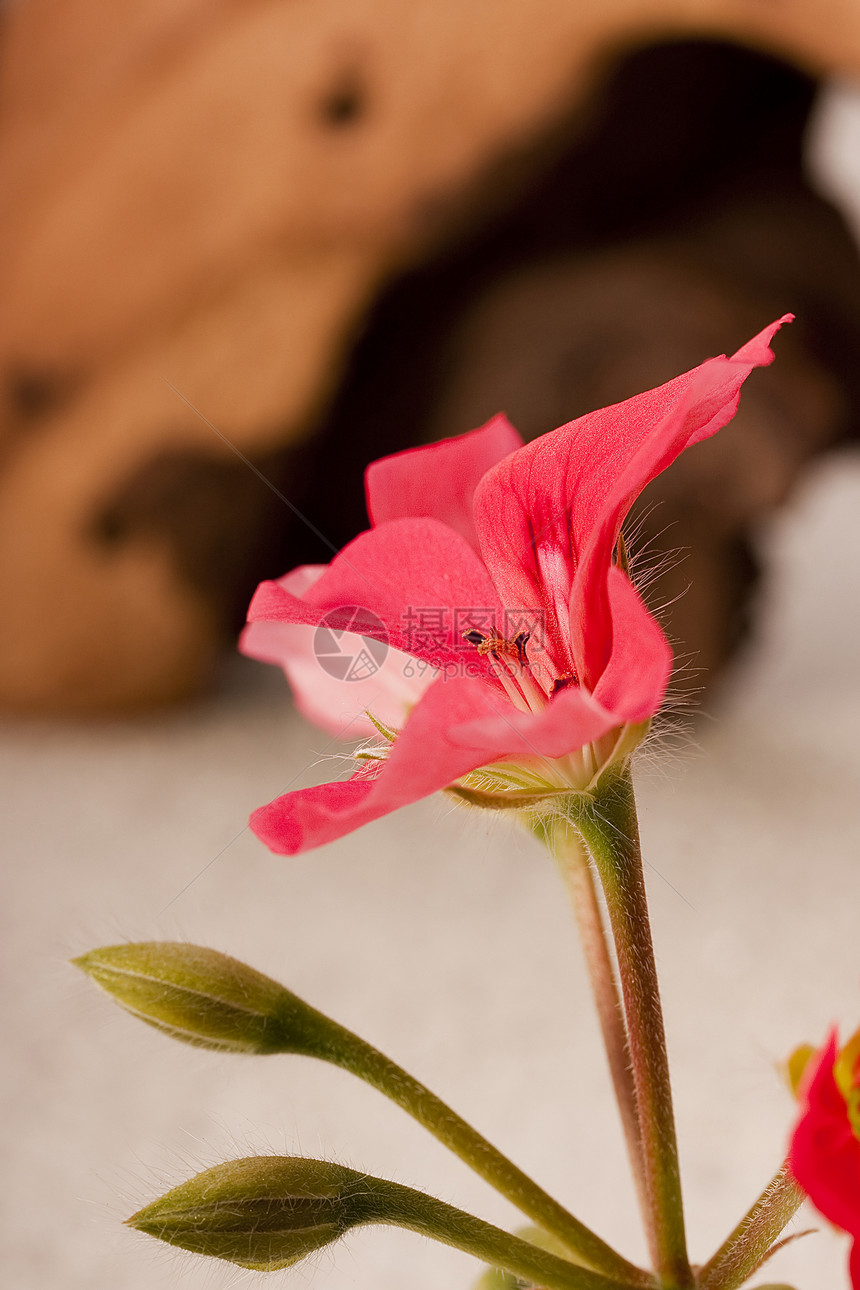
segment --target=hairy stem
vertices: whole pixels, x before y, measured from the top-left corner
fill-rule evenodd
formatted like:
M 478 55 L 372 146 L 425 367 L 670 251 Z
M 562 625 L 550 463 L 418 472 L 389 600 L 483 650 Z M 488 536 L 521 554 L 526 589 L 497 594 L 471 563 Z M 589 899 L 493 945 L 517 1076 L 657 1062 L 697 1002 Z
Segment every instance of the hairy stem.
M 804 1194 L 788 1172 L 787 1165 L 783 1165 L 725 1241 L 699 1272 L 699 1285 L 702 1290 L 737 1290 L 760 1265 L 777 1239 L 804 1201 Z
M 509 1234 L 467 1213 L 416 1190 L 376 1178 L 366 1178 L 363 1187 L 362 1205 L 366 1210 L 365 1221 L 397 1225 L 462 1250 L 497 1268 L 508 1271 L 534 1285 L 546 1287 L 550 1290 L 630 1290 L 631 1282 L 606 1277 L 596 1272 L 577 1266 L 518 1237 Z
M 644 880 L 635 803 L 629 766 L 604 774 L 593 793 L 571 798 L 572 817 L 590 852 L 602 882 L 618 960 L 641 1133 L 645 1181 L 657 1250 L 657 1269 L 667 1290 L 685 1290 L 695 1284 L 687 1253 L 676 1134 L 663 1019 Z
M 580 1264 L 635 1287 L 654 1287 L 653 1277 L 627 1260 L 571 1214 L 427 1088 L 383 1054 L 357 1036 L 321 1014 L 317 1014 L 326 1024 L 320 1027 L 320 1041 L 311 1053 L 347 1070 L 374 1086 L 412 1116 L 535 1223 L 556 1237 Z
M 641 1133 L 627 1032 L 615 969 L 589 860 L 578 834 L 563 821 L 557 820 L 545 832 L 546 840 L 557 862 L 571 898 L 590 981 L 640 1208 L 652 1258 L 656 1262 L 658 1255 L 656 1239 L 646 1188 Z

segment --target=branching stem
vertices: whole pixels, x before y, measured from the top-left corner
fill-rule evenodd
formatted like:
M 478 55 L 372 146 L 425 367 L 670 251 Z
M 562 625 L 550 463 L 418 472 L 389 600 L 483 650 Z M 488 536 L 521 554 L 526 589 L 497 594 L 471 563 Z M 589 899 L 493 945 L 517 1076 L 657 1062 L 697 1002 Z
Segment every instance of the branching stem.
M 345 1069 L 374 1086 L 412 1116 L 535 1223 L 556 1237 L 578 1263 L 630 1286 L 654 1289 L 653 1277 L 628 1261 L 570 1213 L 448 1106 L 416 1079 L 358 1036 L 321 1014 L 317 1014 L 318 1038 L 304 1050 Z

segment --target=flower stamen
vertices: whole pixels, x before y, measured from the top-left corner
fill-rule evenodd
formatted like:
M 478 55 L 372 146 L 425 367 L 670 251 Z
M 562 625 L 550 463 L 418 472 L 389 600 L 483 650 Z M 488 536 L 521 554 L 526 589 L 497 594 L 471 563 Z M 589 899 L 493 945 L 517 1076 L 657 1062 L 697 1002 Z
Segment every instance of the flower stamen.
M 494 673 L 517 708 L 522 711 L 540 711 L 547 706 L 548 696 L 533 674 L 525 649 L 531 633 L 521 632 L 511 641 L 504 638 L 486 636 L 475 630 L 464 633 L 464 639 L 477 648 L 479 655 L 487 658 Z

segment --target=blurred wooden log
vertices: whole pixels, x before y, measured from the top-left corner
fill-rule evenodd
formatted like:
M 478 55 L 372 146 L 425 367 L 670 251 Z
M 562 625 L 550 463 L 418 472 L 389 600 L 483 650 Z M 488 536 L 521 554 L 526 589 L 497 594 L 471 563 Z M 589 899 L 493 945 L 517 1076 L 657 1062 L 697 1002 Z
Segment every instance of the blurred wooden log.
M 125 542 L 106 543 L 96 519 L 126 480 L 163 452 L 189 448 L 222 461 L 231 450 L 204 422 L 205 417 L 241 452 L 253 455 L 305 436 L 335 382 L 347 346 L 380 283 L 451 229 L 501 158 L 526 155 L 528 141 L 586 97 L 619 50 L 662 34 L 723 34 L 781 52 L 817 72 L 860 70 L 860 5 L 835 0 L 813 9 L 798 0 L 777 7 L 701 0 L 608 0 L 599 6 L 537 1 L 373 0 L 220 0 L 143 0 L 110 12 L 90 0 L 32 0 L 5 11 L 0 92 L 0 296 L 0 351 L 5 393 L 0 415 L 0 598 L 10 608 L 0 644 L 0 705 L 42 710 L 111 710 L 175 697 L 194 689 L 207 676 L 217 637 L 217 608 L 184 581 L 167 542 L 152 530 L 135 530 Z

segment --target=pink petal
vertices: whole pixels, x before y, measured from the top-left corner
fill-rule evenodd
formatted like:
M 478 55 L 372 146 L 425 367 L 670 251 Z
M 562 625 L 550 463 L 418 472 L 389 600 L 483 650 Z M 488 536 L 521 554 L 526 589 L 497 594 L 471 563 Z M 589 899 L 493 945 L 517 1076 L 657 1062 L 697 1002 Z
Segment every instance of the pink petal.
M 607 587 L 610 611 L 612 639 L 610 658 L 595 687 L 593 698 L 619 718 L 617 724 L 642 722 L 654 715 L 662 703 L 672 670 L 672 651 L 659 625 L 644 605 L 639 594 L 621 569 L 612 566 L 608 572 Z
M 475 522 L 484 559 L 505 606 L 540 609 L 547 615 L 548 645 L 559 671 L 575 670 L 589 689 L 595 685 L 608 660 L 612 642 L 611 623 L 605 580 L 620 525 L 633 500 L 684 448 L 716 432 L 735 413 L 741 385 L 754 367 L 773 361 L 768 342 L 779 326 L 777 321 L 746 345 L 733 359 L 716 358 L 656 389 L 587 415 L 537 439 L 490 470 L 475 489 Z
M 835 1080 L 834 1069 L 837 1053 L 836 1035 L 834 1031 L 817 1059 L 812 1059 L 805 1075 L 802 1093 L 802 1113 L 794 1132 L 789 1153 L 789 1163 L 794 1177 L 823 1215 L 833 1223 L 856 1237 L 860 1235 L 860 1143 L 852 1131 L 845 1100 Z
M 370 713 L 384 724 L 398 728 L 404 724 L 410 710 L 435 678 L 436 672 L 422 661 L 417 661 L 400 651 L 389 648 L 377 670 L 365 678 L 348 671 L 343 676 L 324 666 L 327 661 L 327 641 L 320 639 L 319 628 L 302 624 L 259 619 L 247 625 L 239 639 L 239 650 L 251 658 L 281 666 L 290 684 L 296 705 L 305 718 L 333 734 L 351 740 L 377 733 L 366 713 Z M 285 575 L 277 584 L 287 593 L 300 596 L 319 581 L 328 566 L 302 566 Z M 336 643 L 345 659 L 357 659 L 366 648 L 362 636 L 344 631 Z
M 615 714 L 607 711 L 585 690 L 575 687 L 560 691 L 541 712 L 520 712 L 504 696 L 484 685 L 485 697 L 483 712 L 449 730 L 450 741 L 464 748 L 484 749 L 484 762 L 514 758 L 559 758 L 576 751 L 623 723 Z
M 625 427 L 624 446 L 613 464 L 614 480 L 607 480 L 607 494 L 594 493 L 586 500 L 589 512 L 587 517 L 588 537 L 580 548 L 580 561 L 571 595 L 570 620 L 574 654 L 583 657 L 583 675 L 598 674 L 605 662 L 608 609 L 603 572 L 609 563 L 624 517 L 645 486 L 672 463 L 683 450 L 715 434 L 735 415 L 742 385 L 756 366 L 768 366 L 775 357 L 768 344 L 782 323 L 793 319 L 789 313 L 763 330 L 732 357 L 714 358 L 664 386 L 617 407 L 632 412 L 634 432 Z M 592 439 L 598 442 L 608 428 L 597 425 Z
M 485 695 L 494 693 L 484 682 L 438 679 L 420 701 L 373 779 L 365 767 L 349 781 L 333 783 L 285 794 L 252 814 L 250 824 L 254 833 L 278 854 L 295 854 L 329 842 L 369 822 L 443 788 L 483 763 L 487 758 L 487 748 L 460 748 L 449 740 L 449 730 L 485 710 Z
M 398 518 L 363 533 L 338 554 L 320 578 L 299 596 L 281 582 L 262 582 L 249 608 L 248 622 L 270 621 L 316 625 L 323 619 L 335 630 L 354 630 L 436 665 L 455 671 L 478 656 L 463 639 L 463 632 L 471 627 L 486 631 L 487 619 L 500 619 L 501 610 L 495 590 L 481 561 L 463 537 L 433 518 Z
M 592 697 L 578 689 L 563 690 L 542 713 L 521 713 L 499 692 L 482 680 L 440 677 L 422 697 L 374 778 L 366 766 L 351 779 L 286 794 L 251 815 L 251 829 L 275 852 L 294 855 L 338 838 L 371 821 L 444 788 L 473 769 L 513 757 L 560 757 L 600 737 L 618 724 L 617 718 L 597 705 Z
M 504 415 L 499 414 L 482 427 L 469 433 L 419 448 L 407 450 L 375 461 L 367 468 L 365 479 L 368 514 L 373 525 L 404 517 L 434 517 L 459 533 L 478 551 L 478 543 L 472 512 L 472 501 L 475 488 L 484 474 L 506 456 L 522 446 L 522 438 Z
M 367 797 L 372 793 L 375 781 L 357 776 L 349 781 L 328 783 L 284 795 L 253 812 L 249 821 L 252 830 L 275 854 L 294 855 L 336 839 L 385 813 L 366 807 Z

